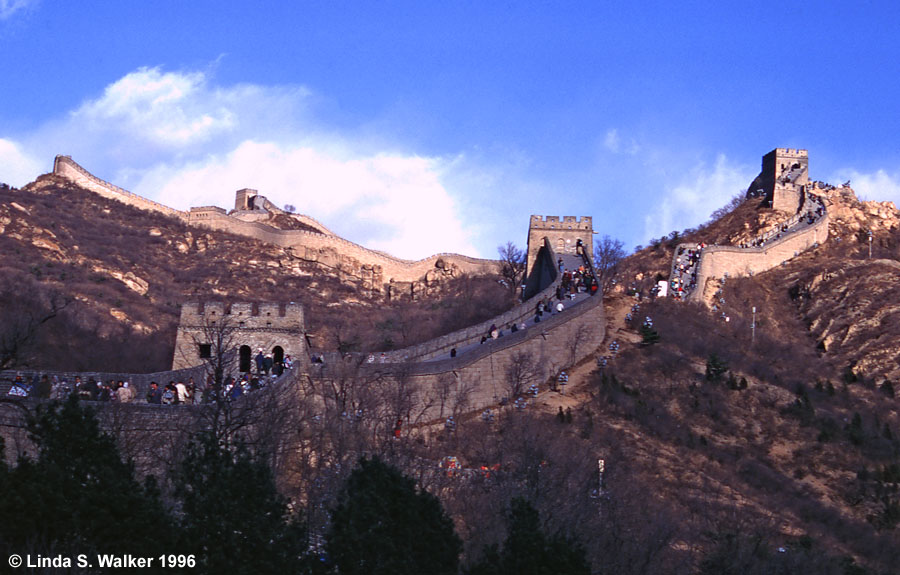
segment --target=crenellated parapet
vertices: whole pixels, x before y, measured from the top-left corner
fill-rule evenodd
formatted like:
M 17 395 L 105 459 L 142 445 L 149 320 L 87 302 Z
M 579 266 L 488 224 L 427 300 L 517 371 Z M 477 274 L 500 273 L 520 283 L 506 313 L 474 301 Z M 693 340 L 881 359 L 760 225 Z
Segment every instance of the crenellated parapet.
M 69 180 L 82 187 L 100 195 L 143 210 L 155 211 L 187 221 L 188 213 L 164 205 L 142 197 L 110 183 L 95 176 L 78 164 L 69 156 L 58 155 L 55 159 L 53 173 Z

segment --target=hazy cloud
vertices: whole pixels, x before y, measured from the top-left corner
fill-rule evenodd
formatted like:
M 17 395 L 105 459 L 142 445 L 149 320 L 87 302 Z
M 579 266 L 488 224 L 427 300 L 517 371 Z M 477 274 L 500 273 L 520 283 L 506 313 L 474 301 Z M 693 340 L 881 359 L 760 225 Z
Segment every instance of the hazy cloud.
M 135 190 L 142 195 L 154 196 L 158 201 L 184 209 L 192 205 L 227 205 L 235 190 L 245 187 L 254 188 L 278 205 L 293 204 L 300 212 L 320 220 L 337 233 L 373 249 L 379 249 L 400 257 L 419 258 L 443 251 L 451 250 L 471 254 L 476 253 L 460 221 L 455 200 L 440 182 L 439 174 L 445 162 L 441 159 L 387 154 L 368 156 L 338 155 L 311 147 L 282 145 L 271 142 L 246 141 L 226 155 L 180 167 L 160 166 L 147 172 Z
M 711 213 L 728 202 L 734 195 L 746 189 L 755 174 L 748 167 L 731 163 L 724 154 L 719 154 L 716 160 L 715 165 L 711 167 L 702 162 L 696 165 L 679 184 L 667 188 L 659 204 L 647 206 L 645 221 L 645 234 L 648 239 L 659 237 L 673 231 L 697 226 L 707 221 Z
M 142 68 L 127 75 L 106 88 L 102 97 L 84 104 L 72 113 L 70 122 L 90 130 L 116 130 L 163 146 L 180 147 L 194 142 L 207 140 L 217 133 L 235 128 L 235 112 L 223 100 L 231 100 L 220 92 L 207 90 L 205 74 L 201 73 L 164 73 L 158 68 Z
M 0 0 L 0 20 L 4 20 L 12 16 L 17 12 L 36 5 L 39 0 Z
M 41 170 L 41 163 L 24 152 L 18 144 L 9 140 L 0 138 L 0 181 L 16 187 L 20 187 L 34 179 Z
M 891 174 L 882 169 L 872 173 L 866 174 L 853 169 L 845 169 L 837 172 L 831 181 L 837 185 L 849 180 L 853 189 L 861 200 L 893 201 L 896 205 L 900 205 L 900 171 Z
M 630 139 L 627 143 L 622 141 L 617 129 L 612 128 L 607 131 L 603 141 L 604 148 L 610 152 L 617 154 L 622 153 L 632 155 L 640 151 L 640 146 L 634 139 Z

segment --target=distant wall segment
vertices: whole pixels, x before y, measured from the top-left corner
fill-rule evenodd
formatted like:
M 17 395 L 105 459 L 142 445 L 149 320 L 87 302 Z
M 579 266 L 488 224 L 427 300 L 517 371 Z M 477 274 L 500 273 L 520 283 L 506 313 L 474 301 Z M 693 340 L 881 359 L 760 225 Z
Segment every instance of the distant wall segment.
M 98 178 L 73 161 L 71 157 L 59 155 L 55 157 L 53 173 L 69 180 L 84 188 L 94 192 L 106 198 L 113 199 L 140 209 L 155 211 L 187 221 L 188 213 L 172 208 L 145 198 Z
M 326 226 L 307 216 L 300 216 L 300 220 L 323 233 L 301 230 L 281 230 L 268 225 L 231 216 L 224 209 L 214 206 L 194 207 L 188 212 L 177 210 L 137 195 L 94 176 L 68 156 L 56 156 L 53 173 L 100 195 L 141 209 L 153 211 L 176 217 L 191 225 L 244 236 L 292 250 L 297 257 L 329 267 L 335 268 L 361 281 L 367 289 L 391 291 L 391 283 L 406 284 L 422 281 L 430 273 L 448 275 L 463 273 L 477 275 L 499 273 L 499 263 L 495 260 L 475 258 L 457 254 L 437 254 L 418 261 L 400 259 L 383 252 L 373 250 L 331 234 Z M 243 207 L 250 199 L 257 197 L 255 190 L 246 189 L 238 191 L 236 203 Z M 409 285 L 396 285 L 392 291 L 403 292 L 414 289 Z

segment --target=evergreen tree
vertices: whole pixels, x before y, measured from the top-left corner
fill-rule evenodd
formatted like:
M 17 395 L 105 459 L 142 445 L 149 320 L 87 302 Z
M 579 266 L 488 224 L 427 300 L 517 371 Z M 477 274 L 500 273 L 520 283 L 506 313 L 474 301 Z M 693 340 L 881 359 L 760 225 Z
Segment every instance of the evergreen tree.
M 54 403 L 41 405 L 29 424 L 29 431 L 37 450 L 37 458 L 22 457 L 11 470 L 0 464 L 0 487 L 4 496 L 0 499 L 0 552 L 75 556 L 79 554 L 130 554 L 146 557 L 154 557 L 173 550 L 172 520 L 162 505 L 155 483 L 151 480 L 142 485 L 135 478 L 133 465 L 123 462 L 112 438 L 100 432 L 97 420 L 91 410 L 80 405 L 76 396 L 72 395 L 64 404 Z
M 242 446 L 228 447 L 218 444 L 211 434 L 204 434 L 190 446 L 175 475 L 176 496 L 180 499 L 183 513 L 182 526 L 184 538 L 181 547 L 196 555 L 198 573 L 261 574 L 295 573 L 304 571 L 307 542 L 302 524 L 290 516 L 286 501 L 277 491 L 271 470 L 266 464 L 253 458 Z
M 642 345 L 647 346 L 655 344 L 660 341 L 660 336 L 657 330 L 650 326 L 643 324 L 640 329 L 640 333 L 642 337 Z
M 331 561 L 341 575 L 452 575 L 457 573 L 461 543 L 454 531 L 452 521 L 445 513 L 436 497 L 422 490 L 417 490 L 413 480 L 403 475 L 400 471 L 377 458 L 360 460 L 358 466 L 350 475 L 339 495 L 337 503 L 332 512 L 332 524 L 327 536 L 327 550 Z
M 542 531 L 538 513 L 528 501 L 518 498 L 512 501 L 508 518 L 507 536 L 501 552 L 494 546 L 485 548 L 481 560 L 468 571 L 468 575 L 589 575 L 591 571 L 583 549 L 575 540 L 558 534 L 548 538 Z
M 706 380 L 714 382 L 718 382 L 722 380 L 729 369 L 727 362 L 722 359 L 715 353 L 711 353 L 708 357 L 706 365 Z

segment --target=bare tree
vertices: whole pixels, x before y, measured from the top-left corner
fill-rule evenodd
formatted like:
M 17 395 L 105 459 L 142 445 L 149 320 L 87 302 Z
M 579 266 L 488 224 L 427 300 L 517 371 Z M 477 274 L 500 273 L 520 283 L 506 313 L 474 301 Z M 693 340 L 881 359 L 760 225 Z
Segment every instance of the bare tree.
M 594 253 L 594 266 L 602 293 L 607 294 L 613 283 L 620 263 L 626 255 L 623 242 L 608 235 L 605 235 L 600 239 L 596 241 Z
M 573 368 L 580 358 L 579 354 L 584 352 L 585 346 L 589 346 L 593 345 L 598 346 L 600 342 L 595 340 L 594 330 L 590 324 L 582 324 L 570 332 L 566 342 L 569 350 L 569 363 Z
M 523 351 L 517 351 L 511 356 L 504 373 L 510 400 L 514 399 L 524 394 L 530 385 L 538 381 L 540 374 L 538 363 L 530 353 Z
M 21 286 L 17 289 L 10 288 L 0 295 L 0 370 L 13 368 L 26 361 L 26 356 L 31 345 L 44 325 L 59 315 L 71 302 L 73 298 L 54 292 L 42 298 L 36 285 L 32 286 Z
M 526 260 L 524 251 L 520 249 L 512 242 L 508 242 L 504 245 L 498 246 L 498 253 L 500 257 L 501 267 L 501 275 L 511 293 L 515 294 L 524 277 Z

